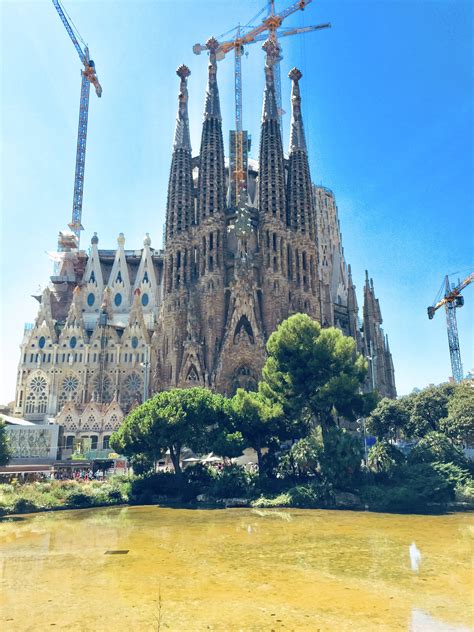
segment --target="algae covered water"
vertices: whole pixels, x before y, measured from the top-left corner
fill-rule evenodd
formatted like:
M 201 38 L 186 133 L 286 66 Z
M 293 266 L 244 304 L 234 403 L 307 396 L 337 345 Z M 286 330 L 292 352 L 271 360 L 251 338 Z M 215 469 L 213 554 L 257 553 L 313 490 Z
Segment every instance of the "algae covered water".
M 412 516 L 313 510 L 184 510 L 145 506 L 57 512 L 11 519 L 0 523 L 1 586 L 0 599 L 0 629 L 5 631 L 50 630 L 86 631 L 117 630 L 241 631 L 274 630 L 356 631 L 369 630 L 470 630 L 472 623 L 473 590 L 472 561 L 473 516 L 466 514 L 443 516 Z

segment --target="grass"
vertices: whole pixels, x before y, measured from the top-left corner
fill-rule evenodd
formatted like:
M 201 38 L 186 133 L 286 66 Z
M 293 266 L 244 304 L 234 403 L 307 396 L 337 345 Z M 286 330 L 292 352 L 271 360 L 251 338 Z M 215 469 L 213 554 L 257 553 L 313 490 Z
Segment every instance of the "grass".
M 93 481 L 87 482 L 70 480 L 62 481 L 53 480 L 22 484 L 18 483 L 6 484 L 0 484 L 0 516 L 13 514 L 62 509 L 69 509 L 122 504 L 127 502 L 129 498 L 130 483 L 126 477 L 117 476 L 104 481 Z

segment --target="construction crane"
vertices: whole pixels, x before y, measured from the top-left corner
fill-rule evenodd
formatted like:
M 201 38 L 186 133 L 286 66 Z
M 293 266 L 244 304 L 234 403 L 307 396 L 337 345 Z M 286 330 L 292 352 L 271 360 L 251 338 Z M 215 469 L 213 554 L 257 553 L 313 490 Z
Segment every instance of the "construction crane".
M 72 20 L 68 19 L 66 12 L 58 0 L 52 0 L 55 7 L 74 45 L 84 67 L 81 71 L 81 89 L 78 130 L 75 173 L 72 218 L 69 227 L 77 238 L 77 248 L 79 248 L 80 240 L 80 233 L 83 228 L 81 221 L 82 217 L 82 208 L 86 149 L 90 85 L 93 84 L 98 97 L 102 96 L 102 88 L 97 76 L 94 61 L 90 59 L 88 47 L 76 29 L 71 26 Z M 79 39 L 84 47 L 82 49 Z
M 460 348 L 456 315 L 456 309 L 464 305 L 464 298 L 461 294 L 462 290 L 474 281 L 474 271 L 455 287 L 451 288 L 448 275 L 446 275 L 444 282 L 444 296 L 438 300 L 437 296 L 433 305 L 427 308 L 428 316 L 430 320 L 434 318 L 435 312 L 444 305 L 446 314 L 448 339 L 453 378 L 456 383 L 462 382 L 463 376 L 463 371 L 461 359 Z M 441 294 L 442 288 L 438 295 Z
M 262 41 L 270 37 L 276 44 L 278 51 L 282 51 L 278 43 L 278 37 L 283 37 L 310 32 L 331 27 L 329 23 L 319 25 L 296 28 L 281 28 L 283 21 L 292 14 L 299 10 L 303 10 L 313 0 L 299 0 L 278 13 L 275 13 L 274 0 L 270 0 L 268 4 L 269 12 L 260 25 L 253 27 L 237 27 L 229 32 L 237 31 L 234 39 L 220 43 L 216 53 L 217 60 L 222 60 L 230 51 L 234 51 L 235 120 L 235 131 L 230 132 L 230 165 L 232 176 L 230 201 L 231 205 L 235 205 L 239 198 L 239 191 L 246 189 L 247 177 L 248 150 L 249 146 L 247 132 L 243 131 L 242 124 L 243 119 L 242 110 L 242 73 L 241 60 L 245 45 Z M 280 63 L 282 59 L 281 53 L 275 60 L 274 72 L 278 113 L 280 117 L 283 113 L 281 99 Z M 193 46 L 193 52 L 198 55 L 207 50 L 206 45 L 198 43 Z M 262 9 L 256 17 L 257 17 L 266 9 Z

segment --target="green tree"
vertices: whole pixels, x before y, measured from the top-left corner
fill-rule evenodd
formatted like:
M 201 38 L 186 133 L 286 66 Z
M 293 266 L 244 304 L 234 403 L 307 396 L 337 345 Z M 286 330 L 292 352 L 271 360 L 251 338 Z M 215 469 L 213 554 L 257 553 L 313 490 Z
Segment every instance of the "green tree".
M 377 441 L 370 449 L 368 453 L 368 469 L 374 473 L 391 474 L 397 466 L 401 465 L 405 460 L 405 459 L 401 451 L 387 441 Z
M 290 459 L 295 465 L 300 476 L 316 476 L 337 486 L 344 487 L 348 486 L 353 478 L 360 469 L 362 458 L 362 446 L 359 438 L 340 428 L 334 426 L 327 429 L 323 441 L 323 433 L 321 427 L 314 428 L 307 437 L 301 439 L 294 444 L 290 451 Z
M 259 392 L 249 392 L 239 388 L 230 403 L 230 416 L 234 428 L 242 437 L 244 445 L 251 447 L 256 451 L 259 468 L 259 477 L 265 472 L 263 450 L 272 448 L 278 440 L 287 439 L 288 428 L 286 427 L 281 406 L 267 399 Z
M 417 444 L 412 450 L 409 455 L 409 463 L 453 463 L 461 467 L 466 466 L 466 460 L 461 449 L 454 444 L 446 435 L 440 432 L 433 431 L 426 434 Z
M 367 431 L 371 434 L 375 435 L 379 440 L 395 440 L 401 434 L 406 434 L 410 423 L 410 411 L 405 397 L 398 400 L 385 398 L 380 401 L 367 419 Z
M 9 444 L 9 439 L 6 430 L 6 426 L 2 418 L 0 416 L 0 466 L 7 465 L 11 457 L 11 450 Z
M 418 393 L 410 396 L 412 407 L 410 418 L 410 432 L 413 436 L 422 437 L 427 433 L 431 431 L 438 431 L 440 428 L 440 421 L 448 416 L 448 403 L 456 388 L 455 384 L 443 384 L 439 386 L 429 386 Z
M 168 449 L 176 475 L 180 477 L 182 473 L 180 463 L 182 448 L 186 447 L 196 452 L 202 452 L 209 449 L 213 441 L 222 418 L 226 413 L 223 397 L 203 388 L 191 388 L 189 389 L 175 389 L 159 393 L 134 410 L 127 417 L 118 431 L 112 435 L 111 444 L 115 450 L 127 456 L 144 455 L 155 460 Z
M 449 399 L 447 407 L 447 417 L 441 420 L 439 424 L 442 431 L 454 442 L 459 445 L 470 446 L 474 446 L 474 389 L 470 384 L 466 383 L 457 386 Z
M 264 396 L 281 405 L 286 416 L 294 422 L 294 436 L 304 436 L 304 424 L 308 427 L 315 424 L 321 425 L 324 435 L 329 427 L 333 426 L 338 416 L 353 419 L 364 411 L 364 398 L 360 392 L 367 370 L 366 360 L 356 351 L 356 344 L 353 338 L 344 336 L 338 329 L 332 328 L 322 329 L 319 323 L 304 314 L 295 314 L 280 324 L 278 328 L 270 337 L 267 344 L 268 358 L 263 370 L 263 380 L 260 385 L 260 389 Z

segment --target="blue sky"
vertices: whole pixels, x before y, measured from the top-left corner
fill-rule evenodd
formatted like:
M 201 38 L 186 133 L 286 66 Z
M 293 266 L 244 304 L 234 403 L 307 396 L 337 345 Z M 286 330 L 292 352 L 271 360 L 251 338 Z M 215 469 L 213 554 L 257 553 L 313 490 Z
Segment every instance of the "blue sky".
M 447 272 L 474 270 L 472 3 L 460 1 L 315 1 L 304 11 L 288 19 L 288 26 L 332 22 L 332 29 L 285 39 L 282 67 L 283 105 L 289 112 L 289 69 L 297 65 L 302 71 L 303 108 L 313 180 L 334 190 L 338 204 L 346 258 L 351 263 L 361 302 L 365 267 L 373 276 L 394 358 L 398 390 L 402 394 L 425 385 L 444 381 L 451 374 L 444 315 L 441 310 L 431 322 L 425 314 Z M 198 152 L 206 76 L 206 57 L 192 54 L 193 44 L 247 22 L 263 7 L 263 0 L 224 1 L 205 0 L 81 1 L 64 0 L 65 6 L 89 46 L 104 90 L 102 100 L 91 94 L 83 212 L 83 246 L 97 230 L 101 247 L 114 248 L 119 231 L 125 232 L 127 248 L 140 248 L 144 233 L 150 232 L 155 248 L 161 244 L 178 84 L 174 69 L 183 62 L 189 66 L 190 117 L 194 152 Z M 1 30 L 1 308 L 1 360 L 0 403 L 12 400 L 24 322 L 34 321 L 38 303 L 30 296 L 46 285 L 52 266 L 45 252 L 56 248 L 57 233 L 70 221 L 80 85 L 80 61 L 50 0 L 0 2 Z M 253 136 L 252 156 L 257 159 L 263 80 L 263 57 L 259 44 L 253 44 L 243 61 L 244 125 Z M 466 306 L 457 312 L 464 370 L 474 367 L 474 288 L 465 290 Z M 233 65 L 231 57 L 219 64 L 219 83 L 226 141 L 233 124 Z M 287 147 L 289 116 L 284 115 L 284 142 Z M 277 11 L 290 3 L 276 0 Z

